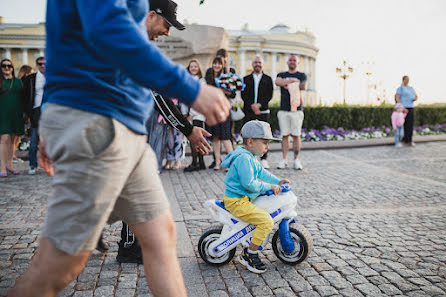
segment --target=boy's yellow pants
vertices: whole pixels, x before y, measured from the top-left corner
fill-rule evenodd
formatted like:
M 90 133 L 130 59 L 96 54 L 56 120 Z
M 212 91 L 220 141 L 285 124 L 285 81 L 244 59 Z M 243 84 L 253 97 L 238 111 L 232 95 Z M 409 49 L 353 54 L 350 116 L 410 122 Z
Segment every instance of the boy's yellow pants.
M 254 229 L 253 236 L 251 242 L 259 247 L 271 231 L 274 225 L 274 221 L 268 212 L 263 209 L 258 207 L 252 203 L 250 201 L 248 196 L 244 196 L 241 198 L 233 198 L 225 196 L 224 195 L 223 199 L 225 207 L 230 213 L 248 223 L 255 225 L 257 227 Z

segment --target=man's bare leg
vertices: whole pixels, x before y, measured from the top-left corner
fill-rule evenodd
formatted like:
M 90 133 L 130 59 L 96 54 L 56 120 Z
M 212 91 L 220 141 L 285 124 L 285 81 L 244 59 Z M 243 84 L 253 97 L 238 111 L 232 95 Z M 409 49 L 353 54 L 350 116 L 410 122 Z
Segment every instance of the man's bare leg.
M 299 136 L 292 136 L 293 138 L 293 145 L 294 159 L 297 159 L 300 152 L 301 146 L 301 137 Z
M 171 214 L 170 210 L 166 210 L 155 218 L 147 222 L 134 225 L 129 225 L 132 230 L 138 239 L 142 249 L 144 266 L 146 278 L 150 288 L 154 296 L 169 296 L 176 297 L 187 296 L 183 278 L 176 251 L 176 227 Z
M 48 297 L 53 297 L 81 273 L 92 251 L 82 252 L 74 256 L 59 250 L 50 242 L 46 238 L 42 237 L 38 248 L 34 256 L 30 265 L 26 271 L 17 281 L 15 285 L 9 292 L 7 296 L 14 297 L 14 296 L 29 297 L 35 296 Z
M 288 156 L 289 146 L 289 135 L 285 136 L 283 136 L 282 139 L 282 147 L 283 159 L 286 160 L 287 160 Z

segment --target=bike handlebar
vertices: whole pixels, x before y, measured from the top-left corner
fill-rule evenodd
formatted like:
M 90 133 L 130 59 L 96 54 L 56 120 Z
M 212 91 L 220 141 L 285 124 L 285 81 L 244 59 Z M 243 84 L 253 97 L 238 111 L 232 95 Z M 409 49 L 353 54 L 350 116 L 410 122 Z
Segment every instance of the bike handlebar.
M 280 186 L 281 188 L 281 192 L 287 192 L 291 190 L 291 188 L 289 184 L 290 183 L 285 183 Z M 274 195 L 274 194 L 273 190 L 269 190 L 264 193 L 261 194 L 257 197 L 264 196 L 269 196 Z

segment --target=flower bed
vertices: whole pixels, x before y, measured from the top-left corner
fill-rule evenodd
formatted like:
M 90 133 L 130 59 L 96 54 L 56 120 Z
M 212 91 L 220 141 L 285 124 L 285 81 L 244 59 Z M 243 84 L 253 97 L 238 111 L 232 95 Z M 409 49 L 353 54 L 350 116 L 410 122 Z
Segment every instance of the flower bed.
M 372 127 L 370 128 L 364 128 L 360 130 L 349 130 L 341 127 L 337 128 L 330 128 L 325 126 L 320 130 L 303 128 L 301 138 L 303 142 L 320 141 L 337 141 L 350 140 L 373 139 L 388 137 L 392 137 L 393 135 L 391 127 L 383 126 L 379 128 Z M 427 135 L 433 135 L 446 134 L 446 124 L 438 124 L 434 126 L 425 125 L 414 128 L 414 135 L 424 136 Z M 240 134 L 236 132 L 233 136 L 238 145 L 242 143 L 242 138 Z M 276 137 L 280 137 L 280 130 L 275 130 L 273 134 Z

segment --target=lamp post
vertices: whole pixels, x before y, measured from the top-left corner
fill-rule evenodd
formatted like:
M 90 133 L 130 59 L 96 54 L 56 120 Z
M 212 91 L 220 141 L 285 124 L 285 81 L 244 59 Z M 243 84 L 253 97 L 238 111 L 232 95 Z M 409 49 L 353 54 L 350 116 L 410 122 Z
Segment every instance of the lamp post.
M 342 66 L 336 68 L 336 72 L 339 76 L 341 78 L 344 80 L 343 99 L 343 103 L 345 106 L 346 102 L 346 79 L 350 76 L 353 71 L 353 67 L 347 64 L 346 60 L 344 60 Z

